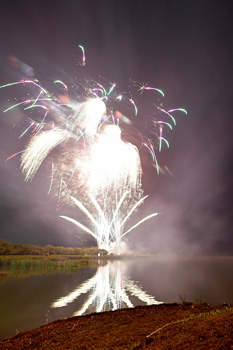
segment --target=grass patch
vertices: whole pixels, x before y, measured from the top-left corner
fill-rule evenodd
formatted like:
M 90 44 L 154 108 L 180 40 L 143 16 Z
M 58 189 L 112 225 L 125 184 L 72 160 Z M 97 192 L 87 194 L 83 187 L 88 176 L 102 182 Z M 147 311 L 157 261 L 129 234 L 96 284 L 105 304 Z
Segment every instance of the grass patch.
M 20 256 L 11 255 L 9 256 L 0 256 L 0 281 L 4 281 L 9 278 L 17 278 L 24 277 L 29 275 L 38 274 L 48 274 L 58 272 L 74 272 L 78 269 L 84 267 L 95 267 L 97 261 L 81 256 L 72 256 L 72 258 L 69 256 L 54 255 L 48 256 L 36 256 L 32 255 Z

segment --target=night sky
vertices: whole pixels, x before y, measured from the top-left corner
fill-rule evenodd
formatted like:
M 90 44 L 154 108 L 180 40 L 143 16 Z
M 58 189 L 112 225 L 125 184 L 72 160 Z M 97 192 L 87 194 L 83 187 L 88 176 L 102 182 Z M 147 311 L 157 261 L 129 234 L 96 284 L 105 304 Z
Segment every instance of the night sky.
M 126 237 L 127 244 L 131 248 L 154 252 L 233 254 L 233 229 L 232 200 L 233 196 L 232 157 L 233 152 L 232 129 L 232 72 L 233 56 L 232 52 L 233 10 L 232 0 L 202 0 L 193 1 L 181 0 L 113 0 L 23 1 L 2 0 L 0 12 L 0 85 L 18 80 L 23 77 L 23 71 L 12 62 L 12 56 L 26 64 L 31 73 L 48 89 L 56 78 L 69 84 L 79 73 L 97 81 L 99 75 L 117 84 L 120 90 L 127 91 L 129 79 L 160 88 L 165 92 L 164 106 L 168 108 L 182 107 L 188 110 L 188 116 L 177 114 L 177 125 L 168 136 L 170 144 L 169 150 L 164 149 L 159 157 L 160 164 L 169 168 L 172 174 L 157 175 L 155 169 L 142 158 L 144 192 L 150 196 L 132 220 L 132 224 L 147 214 L 158 211 L 160 216 L 144 224 Z M 20 93 L 20 89 L 8 88 L 0 91 L 0 238 L 16 243 L 47 244 L 70 246 L 91 245 L 95 243 L 87 234 L 80 232 L 71 224 L 61 219 L 58 215 L 71 214 L 72 209 L 66 208 L 56 211 L 56 200 L 47 195 L 49 183 L 47 170 L 44 166 L 31 183 L 25 183 L 19 168 L 20 156 L 4 162 L 10 155 L 23 149 L 28 137 L 18 139 L 25 122 L 22 108 L 7 113 L 1 113 Z M 87 64 L 80 73 L 80 50 L 77 45 L 85 46 Z

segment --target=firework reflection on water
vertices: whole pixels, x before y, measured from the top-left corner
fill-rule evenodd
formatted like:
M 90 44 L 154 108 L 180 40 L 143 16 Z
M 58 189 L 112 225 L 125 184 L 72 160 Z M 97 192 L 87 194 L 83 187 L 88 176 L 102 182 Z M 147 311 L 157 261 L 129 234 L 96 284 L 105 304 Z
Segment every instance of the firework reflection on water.
M 98 267 L 95 275 L 64 296 L 54 301 L 51 306 L 53 308 L 58 308 L 65 307 L 69 304 L 74 303 L 83 293 L 88 295 L 87 299 L 79 309 L 73 313 L 73 316 L 78 316 L 93 312 L 99 312 L 119 309 L 127 307 L 134 307 L 133 299 L 140 301 L 147 305 L 154 305 L 163 303 L 157 300 L 146 292 L 142 288 L 138 283 L 134 281 L 125 273 L 123 265 L 121 261 L 117 261 L 113 262 L 108 262 L 106 265 Z

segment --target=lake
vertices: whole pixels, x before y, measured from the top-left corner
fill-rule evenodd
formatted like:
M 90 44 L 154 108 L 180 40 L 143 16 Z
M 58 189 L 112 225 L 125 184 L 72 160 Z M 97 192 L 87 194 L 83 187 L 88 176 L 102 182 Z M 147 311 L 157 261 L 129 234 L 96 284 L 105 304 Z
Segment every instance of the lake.
M 113 260 L 105 261 L 99 260 L 98 267 L 83 267 L 72 273 L 64 272 L 59 272 L 48 275 L 44 274 L 8 279 L 0 283 L 0 339 L 14 335 L 20 331 L 31 329 L 54 320 L 72 316 L 76 316 L 93 312 L 112 310 L 139 305 L 188 301 L 197 302 L 207 302 L 211 304 L 233 303 L 233 281 L 232 277 L 233 263 L 233 257 L 191 257 L 169 256 L 158 256 L 154 258 Z

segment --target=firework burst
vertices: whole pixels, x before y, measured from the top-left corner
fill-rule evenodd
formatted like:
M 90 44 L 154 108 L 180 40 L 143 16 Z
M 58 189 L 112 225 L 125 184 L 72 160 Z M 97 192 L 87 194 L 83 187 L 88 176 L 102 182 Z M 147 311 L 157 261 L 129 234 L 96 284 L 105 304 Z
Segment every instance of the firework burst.
M 49 190 L 58 197 L 58 207 L 64 202 L 75 206 L 87 216 L 94 229 L 90 229 L 74 219 L 64 216 L 60 216 L 71 222 L 95 238 L 99 247 L 109 252 L 120 253 L 120 246 L 122 237 L 146 220 L 158 214 L 154 213 L 145 218 L 124 233 L 124 226 L 125 222 L 144 200 L 141 182 L 142 171 L 139 151 L 146 150 L 151 156 L 151 160 L 159 173 L 161 169 L 158 162 L 157 153 L 161 151 L 163 143 L 169 148 L 168 140 L 164 136 L 166 130 L 172 130 L 177 123 L 172 113 L 179 111 L 187 114 L 186 110 L 180 108 L 165 110 L 158 98 L 165 96 L 162 90 L 132 81 L 133 85 L 137 87 L 139 95 L 152 91 L 156 96 L 150 106 L 150 115 L 143 116 L 140 107 L 132 97 L 118 92 L 115 83 L 103 83 L 99 81 L 88 81 L 80 82 L 75 86 L 79 94 L 72 98 L 67 85 L 60 80 L 55 80 L 54 85 L 60 87 L 60 92 L 56 94 L 51 94 L 41 86 L 38 80 L 32 79 L 25 79 L 20 81 L 3 85 L 0 88 L 5 88 L 16 85 L 29 87 L 33 96 L 29 99 L 20 101 L 4 110 L 5 113 L 19 106 L 23 108 L 28 124 L 25 130 L 21 133 L 20 138 L 31 132 L 26 148 L 21 152 L 21 169 L 27 181 L 31 181 L 44 161 L 52 156 L 51 169 L 51 180 Z M 82 67 L 87 63 L 83 46 L 79 46 L 82 52 Z M 165 117 L 164 121 L 161 116 Z

